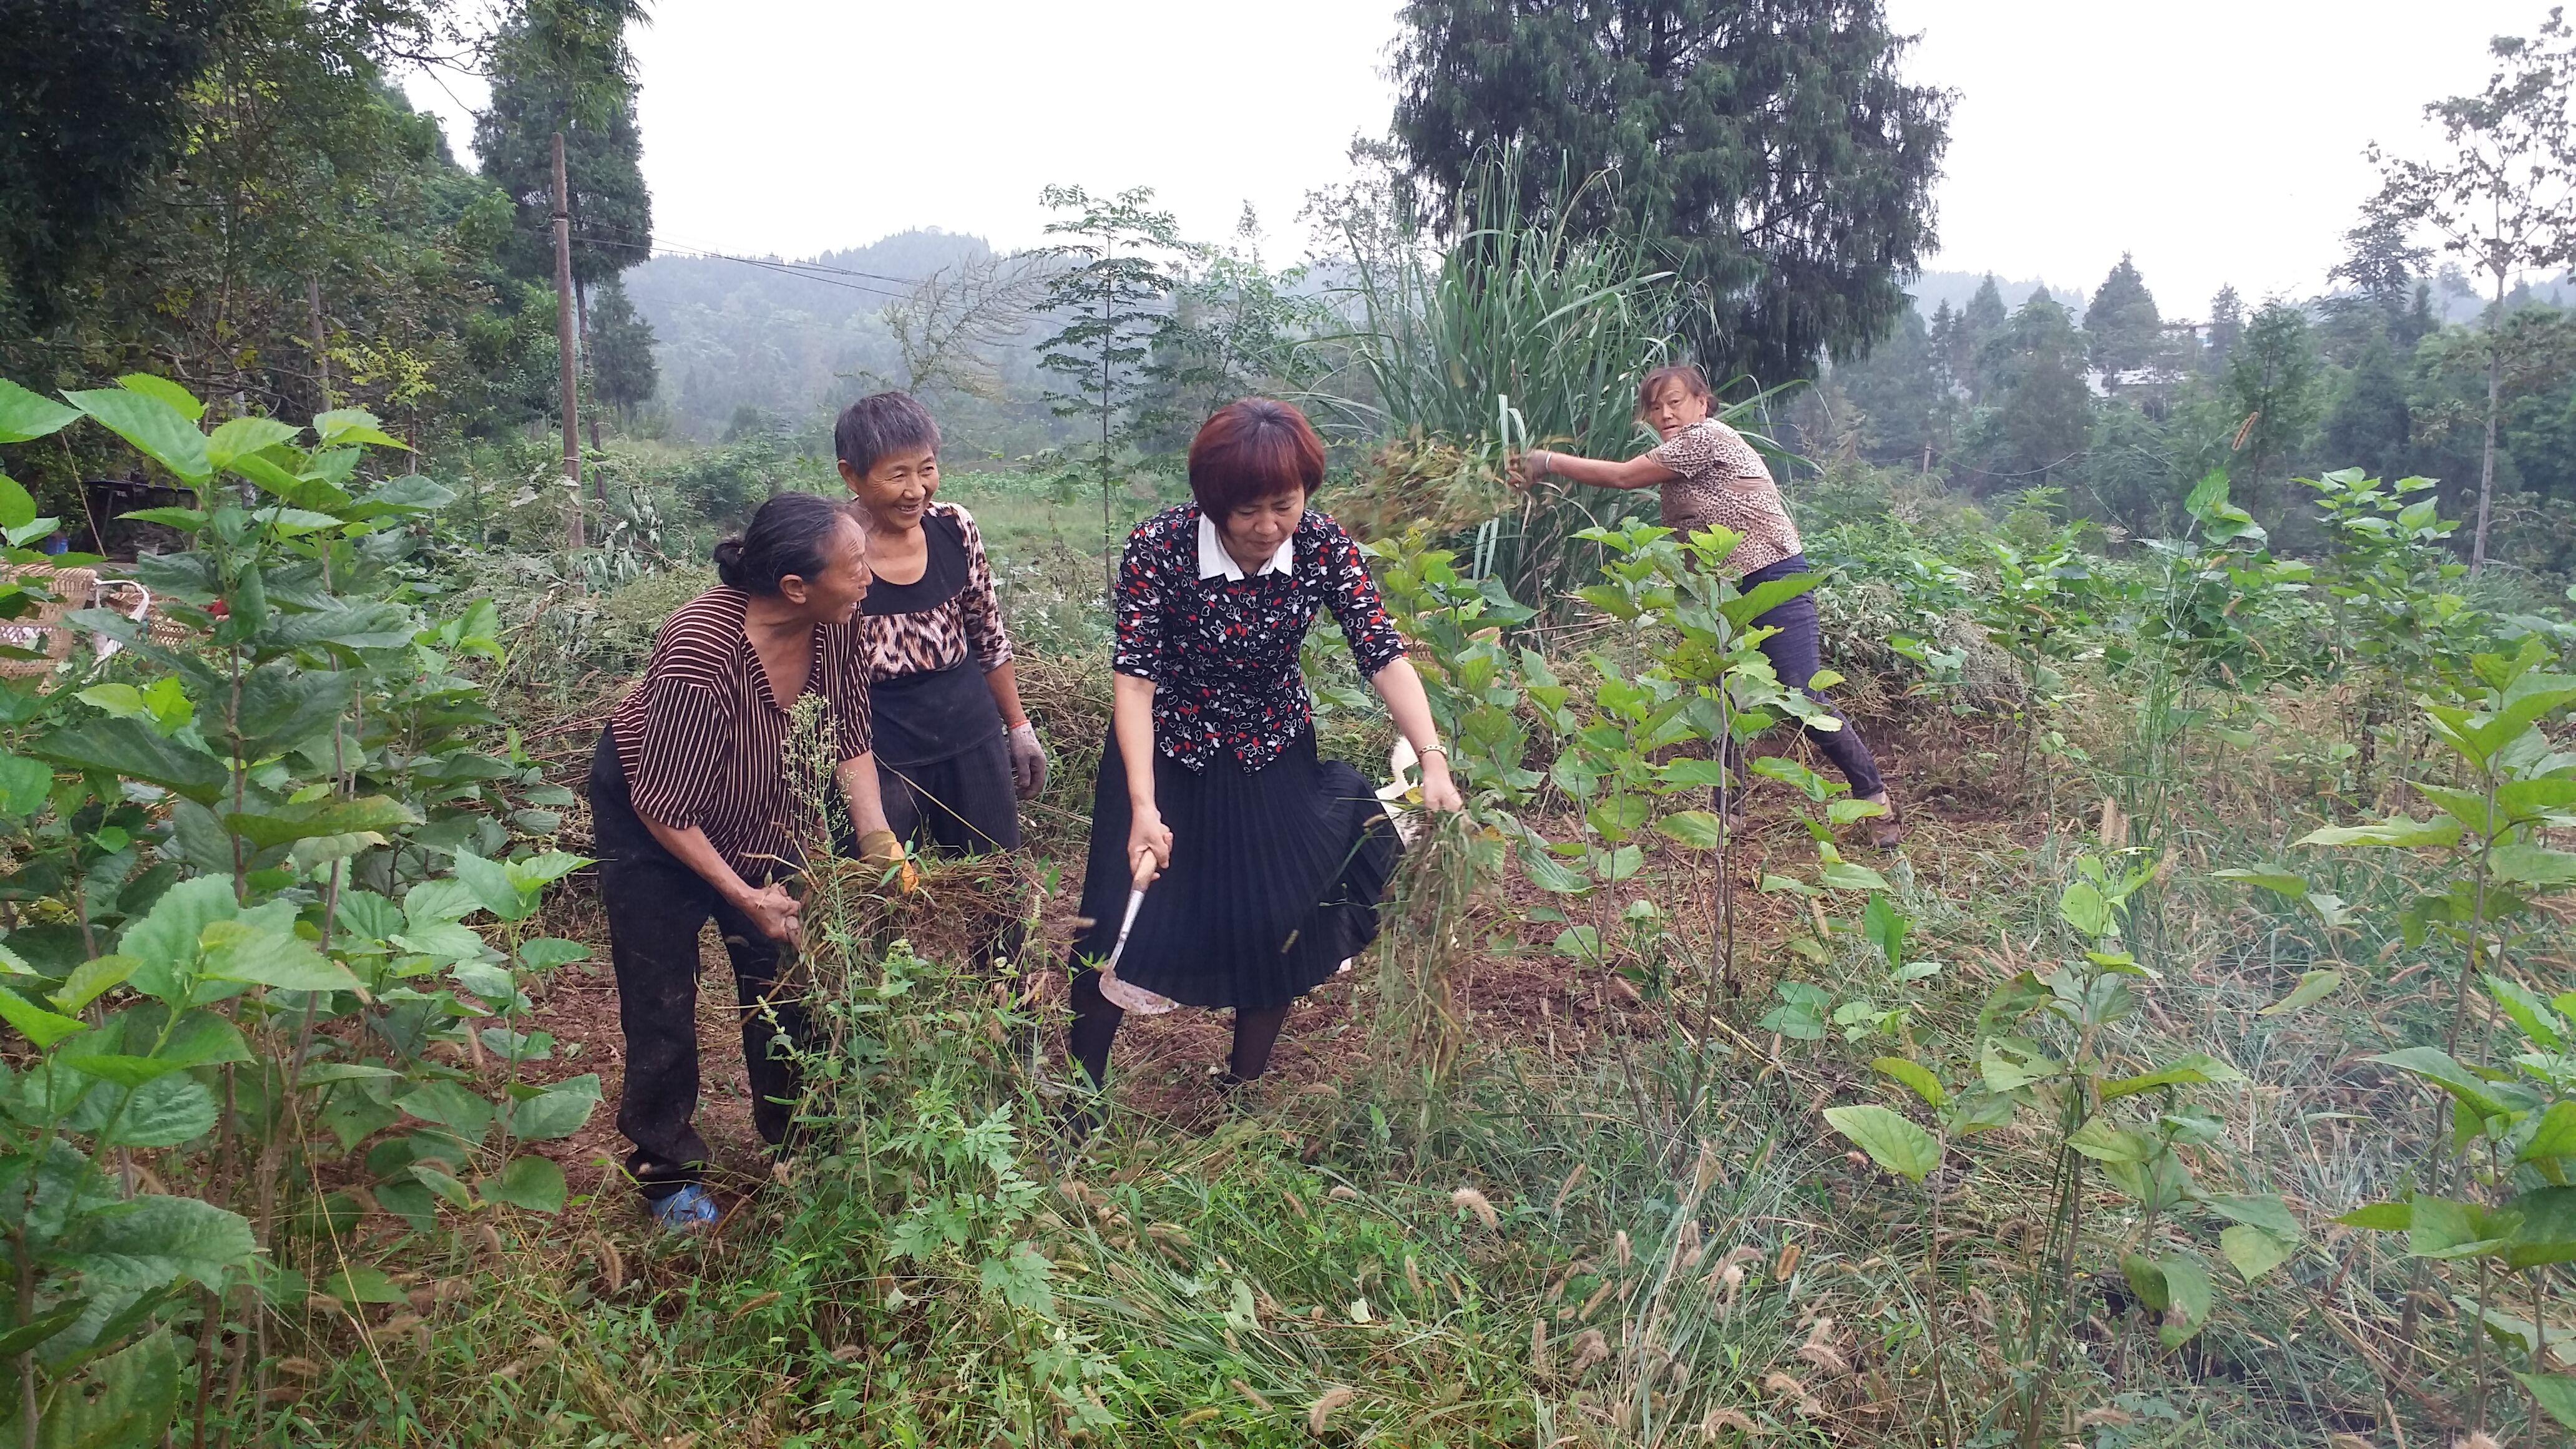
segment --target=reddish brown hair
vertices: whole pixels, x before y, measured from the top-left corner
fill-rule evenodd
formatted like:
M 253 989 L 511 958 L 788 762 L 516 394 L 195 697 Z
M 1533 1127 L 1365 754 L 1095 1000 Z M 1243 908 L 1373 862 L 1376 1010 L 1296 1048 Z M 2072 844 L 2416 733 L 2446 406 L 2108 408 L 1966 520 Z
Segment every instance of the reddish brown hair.
M 1192 493 L 1204 515 L 1221 522 L 1236 509 L 1295 487 L 1310 496 L 1321 483 L 1325 460 L 1324 446 L 1306 418 L 1296 408 L 1270 398 L 1243 398 L 1221 408 L 1199 429 L 1187 453 L 1187 472 Z
M 1646 374 L 1639 385 L 1635 414 L 1642 419 L 1658 393 L 1669 383 L 1677 381 L 1683 384 L 1686 395 L 1703 399 L 1713 399 L 1713 393 L 1704 375 L 1696 365 L 1676 364 L 1656 368 Z

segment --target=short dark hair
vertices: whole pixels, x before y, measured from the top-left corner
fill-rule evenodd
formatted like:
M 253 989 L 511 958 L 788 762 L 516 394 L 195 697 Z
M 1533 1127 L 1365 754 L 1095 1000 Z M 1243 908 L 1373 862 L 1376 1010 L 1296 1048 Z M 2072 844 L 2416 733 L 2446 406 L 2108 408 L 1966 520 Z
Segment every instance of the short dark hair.
M 935 420 L 916 399 L 902 391 L 887 391 L 862 398 L 845 408 L 835 424 L 834 439 L 838 458 L 859 475 L 865 477 L 879 460 L 897 452 L 938 451 L 941 439 Z
M 777 595 L 783 578 L 794 576 L 811 580 L 830 567 L 830 548 L 844 522 L 864 524 L 849 503 L 809 493 L 792 492 L 774 495 L 759 506 L 744 534 L 718 542 L 711 553 L 722 583 L 755 595 Z
M 1231 402 L 1211 416 L 1194 437 L 1186 461 L 1191 490 L 1204 515 L 1222 520 L 1235 509 L 1295 487 L 1310 496 L 1321 483 L 1325 459 L 1323 444 L 1308 421 L 1298 409 L 1276 400 L 1254 397 Z
M 1713 392 L 1700 368 L 1690 364 L 1675 364 L 1656 368 L 1646 373 L 1639 386 L 1636 405 L 1637 415 L 1641 418 L 1667 383 L 1678 381 L 1683 384 L 1686 395 L 1703 399 L 1713 399 Z

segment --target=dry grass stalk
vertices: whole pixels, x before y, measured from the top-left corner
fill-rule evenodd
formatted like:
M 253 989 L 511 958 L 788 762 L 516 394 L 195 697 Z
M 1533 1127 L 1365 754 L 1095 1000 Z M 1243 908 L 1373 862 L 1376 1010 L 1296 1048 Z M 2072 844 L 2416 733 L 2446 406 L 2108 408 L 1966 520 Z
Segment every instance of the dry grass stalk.
M 1712 1408 L 1700 1424 L 1700 1437 L 1705 1442 L 1715 1442 L 1722 1431 L 1731 1429 L 1748 1439 L 1762 1432 L 1757 1422 L 1739 1410 L 1729 1407 Z

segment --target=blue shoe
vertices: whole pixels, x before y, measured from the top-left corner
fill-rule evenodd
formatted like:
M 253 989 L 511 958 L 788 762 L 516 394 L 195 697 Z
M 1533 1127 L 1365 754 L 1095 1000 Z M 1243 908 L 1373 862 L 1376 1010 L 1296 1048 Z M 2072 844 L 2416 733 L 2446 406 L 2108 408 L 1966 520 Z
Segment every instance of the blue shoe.
M 703 1185 L 691 1183 L 675 1192 L 648 1204 L 652 1216 L 665 1230 L 676 1235 L 689 1235 L 713 1226 L 719 1219 L 718 1205 Z

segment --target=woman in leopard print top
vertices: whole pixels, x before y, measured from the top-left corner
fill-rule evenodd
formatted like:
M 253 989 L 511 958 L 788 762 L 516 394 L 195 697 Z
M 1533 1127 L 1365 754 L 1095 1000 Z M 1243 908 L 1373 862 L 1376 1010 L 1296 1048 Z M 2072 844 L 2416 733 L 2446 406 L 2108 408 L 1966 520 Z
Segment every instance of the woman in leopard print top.
M 1637 415 L 1663 438 L 1659 446 L 1626 461 L 1595 460 L 1548 450 L 1531 450 L 1520 459 L 1524 484 L 1555 474 L 1577 483 L 1623 490 L 1658 487 L 1663 525 L 1685 533 L 1723 527 L 1741 540 L 1721 566 L 1745 591 L 1810 570 L 1798 531 L 1761 456 L 1739 433 L 1711 416 L 1712 393 L 1696 366 L 1670 366 L 1650 371 L 1639 388 Z M 1752 628 L 1772 630 L 1759 644 L 1780 679 L 1831 710 L 1831 700 L 1807 685 L 1820 668 L 1817 610 L 1811 594 L 1802 592 L 1752 620 Z M 1886 807 L 1872 823 L 1872 843 L 1889 850 L 1901 842 L 1907 830 L 1865 743 L 1845 720 L 1840 729 L 1802 731 L 1841 771 L 1855 797 Z M 1730 769 L 1741 768 L 1730 746 Z
M 929 414 L 910 396 L 890 391 L 862 399 L 845 410 L 834 429 L 840 472 L 869 521 L 869 563 L 873 576 L 858 623 L 869 671 L 877 766 L 890 829 L 948 854 L 976 854 L 1018 847 L 1017 802 L 1043 789 L 1047 760 L 1019 699 L 1008 639 L 979 532 L 966 509 L 932 501 L 938 479 L 938 431 Z

